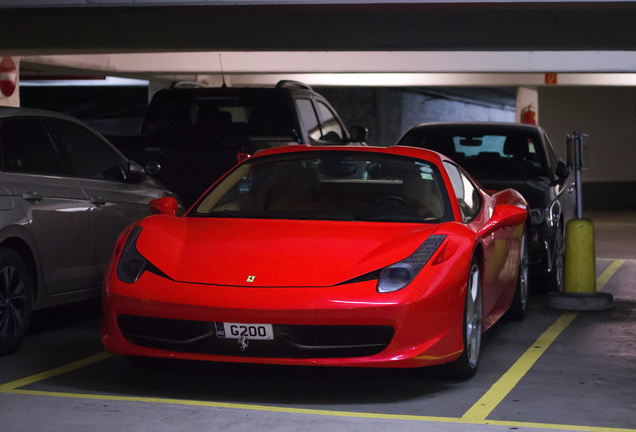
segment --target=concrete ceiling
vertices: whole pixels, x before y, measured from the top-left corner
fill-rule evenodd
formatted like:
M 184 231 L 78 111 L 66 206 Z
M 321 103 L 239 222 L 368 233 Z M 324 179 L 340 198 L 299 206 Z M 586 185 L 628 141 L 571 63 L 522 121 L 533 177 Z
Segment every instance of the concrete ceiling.
M 33 0 L 29 2 L 0 2 L 2 25 L 0 55 L 20 56 L 22 79 L 51 76 L 110 75 L 166 82 L 177 80 L 204 80 L 215 86 L 224 79 L 230 85 L 269 84 L 283 78 L 301 80 L 314 85 L 487 86 L 546 86 L 546 73 L 558 73 L 558 85 L 636 85 L 636 2 L 454 2 L 389 2 L 385 3 L 320 1 L 311 3 L 195 1 L 165 5 L 158 1 L 66 1 L 42 8 L 43 1 Z

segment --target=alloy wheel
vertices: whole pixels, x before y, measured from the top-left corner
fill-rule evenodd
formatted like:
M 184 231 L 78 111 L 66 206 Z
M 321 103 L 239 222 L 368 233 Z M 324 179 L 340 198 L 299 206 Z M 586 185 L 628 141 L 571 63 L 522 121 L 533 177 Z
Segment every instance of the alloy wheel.
M 466 310 L 465 324 L 466 328 L 466 350 L 468 357 L 468 361 L 471 368 L 476 368 L 479 358 L 482 330 L 482 290 L 479 266 L 474 262 L 471 267 L 467 289 Z
M 20 332 L 24 323 L 27 301 L 27 295 L 24 281 L 21 277 L 16 267 L 8 265 L 0 269 L 0 337 L 4 339 L 8 339 L 13 337 Z

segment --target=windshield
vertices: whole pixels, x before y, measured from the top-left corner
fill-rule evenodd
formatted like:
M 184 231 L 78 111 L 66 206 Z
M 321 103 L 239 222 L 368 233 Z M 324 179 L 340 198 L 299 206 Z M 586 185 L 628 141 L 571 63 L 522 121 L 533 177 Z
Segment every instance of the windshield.
M 454 127 L 448 130 L 437 128 L 428 129 L 424 128 L 417 129 L 406 135 L 398 144 L 403 145 L 427 148 L 441 153 L 452 159 L 478 180 L 489 180 L 508 179 L 529 180 L 550 175 L 544 151 L 539 135 L 530 131 L 509 130 L 504 129 L 496 130 L 485 130 L 477 128 L 461 127 Z
M 252 159 L 239 166 L 217 185 L 194 207 L 188 216 L 329 220 L 346 220 L 435 223 L 452 220 L 452 211 L 443 180 L 437 167 L 432 162 L 375 153 L 340 151 L 303 152 Z
M 186 132 L 193 134 L 199 133 L 211 137 L 217 136 L 220 140 L 226 135 L 277 136 L 289 137 L 293 135 L 293 127 L 287 102 L 281 93 L 264 89 L 202 89 L 186 89 L 160 92 L 156 94 L 150 106 L 143 125 L 143 132 L 151 134 L 182 134 Z

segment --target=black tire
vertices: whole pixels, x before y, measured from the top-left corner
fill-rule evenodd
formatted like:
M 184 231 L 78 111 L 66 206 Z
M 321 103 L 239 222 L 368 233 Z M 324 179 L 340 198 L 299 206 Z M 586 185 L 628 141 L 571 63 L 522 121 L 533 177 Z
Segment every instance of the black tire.
M 518 274 L 514 297 L 511 305 L 505 316 L 508 319 L 519 321 L 525 319 L 528 298 L 529 286 L 529 241 L 526 228 L 524 229 L 521 247 L 521 258 L 519 264 Z
M 0 247 L 0 355 L 10 354 L 18 348 L 27 334 L 30 323 L 33 306 L 33 287 L 28 269 L 26 265 L 19 255 L 12 250 Z
M 563 290 L 565 251 L 565 240 L 562 225 L 560 224 L 555 237 L 554 257 L 552 271 L 547 276 L 547 287 L 548 291 L 554 291 L 561 292 Z
M 563 291 L 564 272 L 565 252 L 565 240 L 562 225 L 560 224 L 555 236 L 551 271 L 543 274 L 540 280 L 541 285 L 537 287 L 537 293 L 559 292 Z
M 443 372 L 446 377 L 457 379 L 467 379 L 473 377 L 476 372 L 478 364 L 481 346 L 482 326 L 483 313 L 482 306 L 482 289 L 481 274 L 479 264 L 474 257 L 470 266 L 467 286 L 463 320 L 463 339 L 464 349 L 459 357 L 454 362 L 444 365 Z

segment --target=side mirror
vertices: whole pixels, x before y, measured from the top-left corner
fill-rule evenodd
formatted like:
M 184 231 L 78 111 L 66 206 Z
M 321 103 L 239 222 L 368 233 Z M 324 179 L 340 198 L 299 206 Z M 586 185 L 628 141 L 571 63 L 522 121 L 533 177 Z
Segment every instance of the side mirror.
M 527 217 L 527 211 L 526 209 L 511 205 L 506 205 L 502 204 L 495 207 L 493 214 L 489 221 L 478 231 L 478 235 L 485 237 L 489 235 L 497 229 L 518 225 L 524 223 Z
M 569 175 L 570 170 L 569 169 L 565 162 L 564 162 L 560 160 L 557 164 L 555 173 L 560 183 L 566 180 Z
M 356 125 L 351 127 L 350 133 L 351 137 L 350 138 L 351 142 L 358 142 L 362 143 L 366 141 L 368 137 L 368 129 L 362 126 Z
M 161 198 L 157 198 L 150 201 L 149 206 L 150 212 L 153 214 L 162 214 L 172 216 L 177 216 L 178 204 L 176 197 L 163 197 Z
M 143 182 L 146 178 L 146 173 L 143 167 L 139 164 L 133 161 L 129 161 L 128 163 L 126 177 L 128 182 L 135 183 Z

